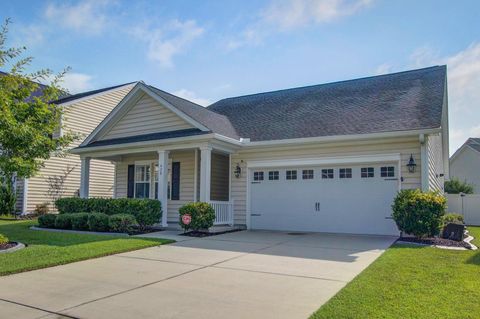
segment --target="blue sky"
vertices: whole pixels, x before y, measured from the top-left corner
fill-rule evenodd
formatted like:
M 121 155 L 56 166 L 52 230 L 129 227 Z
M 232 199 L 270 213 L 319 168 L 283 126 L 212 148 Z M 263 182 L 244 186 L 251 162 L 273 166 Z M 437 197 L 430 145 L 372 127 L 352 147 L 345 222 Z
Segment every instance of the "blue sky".
M 50 68 L 59 71 L 68 65 L 73 69 L 64 81 L 71 93 L 140 80 L 205 105 L 225 97 L 328 82 L 447 63 L 449 78 L 450 130 L 451 153 L 470 136 L 480 137 L 480 1 L 419 0 L 361 0 L 197 1 L 192 0 L 148 1 L 93 0 L 89 1 L 4 1 L 0 2 L 0 19 L 11 18 L 9 45 L 27 45 L 29 55 L 36 57 L 31 69 Z

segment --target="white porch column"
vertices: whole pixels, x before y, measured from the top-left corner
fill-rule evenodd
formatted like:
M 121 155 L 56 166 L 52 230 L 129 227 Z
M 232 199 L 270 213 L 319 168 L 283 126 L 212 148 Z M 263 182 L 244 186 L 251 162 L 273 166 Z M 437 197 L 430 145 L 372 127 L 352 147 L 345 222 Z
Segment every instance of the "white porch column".
M 168 210 L 168 198 L 167 194 L 168 190 L 168 161 L 169 151 L 160 150 L 162 151 L 158 151 L 158 199 L 160 200 L 162 207 L 162 218 L 161 223 L 164 228 L 168 226 L 167 220 Z
M 89 184 L 90 164 L 90 157 L 81 157 L 81 162 L 80 183 L 80 188 L 79 192 L 80 198 L 88 198 L 89 196 Z
M 211 177 L 211 154 L 212 148 L 208 146 L 200 148 L 201 152 L 200 169 L 200 201 L 205 202 L 210 201 Z

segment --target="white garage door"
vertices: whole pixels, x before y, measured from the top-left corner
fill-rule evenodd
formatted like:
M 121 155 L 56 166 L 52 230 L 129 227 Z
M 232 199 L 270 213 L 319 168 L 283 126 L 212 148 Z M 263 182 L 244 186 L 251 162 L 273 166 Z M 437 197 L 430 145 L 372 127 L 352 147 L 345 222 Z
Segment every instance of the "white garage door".
M 391 217 L 391 205 L 399 186 L 397 164 L 382 164 L 317 167 L 249 169 L 250 187 L 251 229 L 298 231 L 331 232 L 365 234 L 398 235 L 397 227 Z

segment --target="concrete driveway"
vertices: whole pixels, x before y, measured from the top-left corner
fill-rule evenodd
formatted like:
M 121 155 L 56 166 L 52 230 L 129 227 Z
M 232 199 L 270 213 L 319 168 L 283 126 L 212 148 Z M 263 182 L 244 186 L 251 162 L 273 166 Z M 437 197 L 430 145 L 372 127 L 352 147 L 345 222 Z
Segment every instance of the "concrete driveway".
M 330 298 L 378 257 L 394 242 L 394 237 L 361 236 L 311 233 L 307 234 L 290 234 L 281 232 L 242 231 L 202 239 L 178 238 L 185 240 L 174 244 L 156 247 L 4 277 L 0 277 L 0 318 L 59 318 L 63 316 L 77 318 L 235 318 L 306 318 Z M 167 235 L 161 231 L 158 236 Z

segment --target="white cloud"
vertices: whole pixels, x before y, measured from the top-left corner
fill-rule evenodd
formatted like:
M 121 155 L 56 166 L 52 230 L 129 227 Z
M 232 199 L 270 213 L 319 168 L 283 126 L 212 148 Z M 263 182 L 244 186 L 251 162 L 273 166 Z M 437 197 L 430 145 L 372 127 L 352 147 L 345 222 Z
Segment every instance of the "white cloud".
M 203 106 L 207 106 L 213 103 L 209 99 L 198 97 L 196 93 L 188 90 L 186 89 L 182 89 L 175 91 L 173 94 Z
M 241 32 L 237 38 L 230 39 L 227 43 L 227 49 L 235 49 L 247 45 L 256 45 L 262 42 L 264 38 L 279 31 L 287 31 L 314 24 L 320 24 L 329 23 L 344 17 L 352 15 L 371 5 L 374 0 L 282 0 L 280 1 L 272 1 L 269 6 L 262 10 L 257 21 L 248 26 Z
M 93 89 L 92 76 L 86 74 L 78 73 L 67 73 L 63 79 L 61 86 L 69 90 L 69 93 L 73 94 L 88 91 Z
M 131 33 L 136 37 L 147 43 L 148 47 L 147 54 L 148 58 L 156 62 L 163 67 L 173 67 L 173 57 L 184 52 L 189 47 L 192 42 L 204 33 L 204 29 L 197 25 L 196 21 L 190 20 L 183 22 L 178 20 L 174 20 L 163 27 L 150 29 L 145 27 L 138 27 Z
M 85 0 L 75 4 L 69 3 L 56 4 L 50 3 L 46 9 L 44 15 L 47 20 L 52 23 L 57 23 L 67 28 L 83 33 L 97 34 L 102 32 L 108 23 L 109 19 L 107 15 L 107 11 L 108 7 L 111 2 L 108 0 Z
M 374 74 L 376 75 L 380 75 L 384 74 L 391 73 L 393 68 L 391 64 L 387 63 L 385 63 L 380 65 L 375 69 Z

